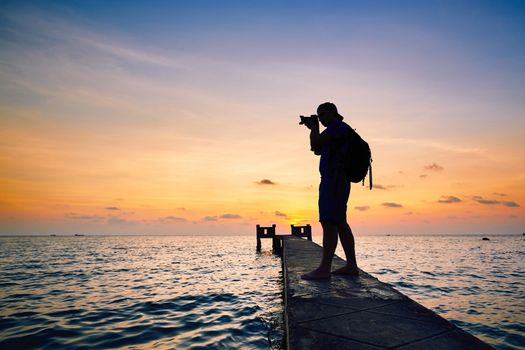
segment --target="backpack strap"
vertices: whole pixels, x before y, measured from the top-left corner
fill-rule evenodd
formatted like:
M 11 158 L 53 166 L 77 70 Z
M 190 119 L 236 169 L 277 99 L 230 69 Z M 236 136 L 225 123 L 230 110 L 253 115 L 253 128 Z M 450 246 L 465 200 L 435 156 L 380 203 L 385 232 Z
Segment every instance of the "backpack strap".
M 370 159 L 369 170 L 369 187 L 371 191 L 373 186 L 372 175 L 372 159 Z
M 371 191 L 373 186 L 372 175 L 372 159 L 370 159 L 369 165 L 369 169 L 368 173 L 369 177 L 369 187 Z M 362 184 L 364 186 L 365 179 L 363 177 Z

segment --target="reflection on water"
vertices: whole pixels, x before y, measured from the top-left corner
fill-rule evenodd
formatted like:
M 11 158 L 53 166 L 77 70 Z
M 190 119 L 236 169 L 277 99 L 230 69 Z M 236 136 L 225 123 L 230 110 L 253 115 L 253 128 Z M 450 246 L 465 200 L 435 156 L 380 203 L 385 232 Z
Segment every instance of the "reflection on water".
M 221 348 L 256 349 L 281 349 L 283 337 L 282 314 L 282 277 L 280 259 L 267 252 L 255 254 L 255 239 L 251 237 L 126 237 L 0 237 L 0 349 L 27 348 L 45 348 L 52 349 L 72 347 L 120 348 L 179 348 L 198 349 Z
M 521 236 L 491 236 L 489 241 L 482 241 L 480 237 L 458 236 L 368 236 L 356 238 L 356 254 L 361 268 L 383 281 L 389 283 L 398 290 L 488 343 L 499 349 L 525 349 L 525 242 Z M 344 253 L 339 243 L 336 254 L 344 259 Z M 318 236 L 313 239 L 318 243 L 323 240 Z

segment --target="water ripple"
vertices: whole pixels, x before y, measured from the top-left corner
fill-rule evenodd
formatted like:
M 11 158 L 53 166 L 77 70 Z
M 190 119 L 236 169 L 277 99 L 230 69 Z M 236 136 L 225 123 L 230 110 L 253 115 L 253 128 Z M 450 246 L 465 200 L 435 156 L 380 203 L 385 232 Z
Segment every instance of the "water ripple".
M 116 348 L 207 349 L 241 348 L 250 349 L 283 349 L 282 300 L 282 277 L 279 258 L 265 252 L 256 255 L 253 241 L 236 237 L 31 237 L 3 237 L 0 249 L 0 284 L 3 297 L 0 302 L 0 349 Z

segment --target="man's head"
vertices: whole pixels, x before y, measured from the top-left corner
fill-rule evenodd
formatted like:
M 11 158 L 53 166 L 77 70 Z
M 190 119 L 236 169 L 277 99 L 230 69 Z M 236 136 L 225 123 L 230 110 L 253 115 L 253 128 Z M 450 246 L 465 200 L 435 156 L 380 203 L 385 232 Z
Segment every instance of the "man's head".
M 343 120 L 343 117 L 338 113 L 337 108 L 333 103 L 329 102 L 325 102 L 318 106 L 317 111 L 317 115 L 318 113 L 319 120 L 325 127 L 335 120 Z

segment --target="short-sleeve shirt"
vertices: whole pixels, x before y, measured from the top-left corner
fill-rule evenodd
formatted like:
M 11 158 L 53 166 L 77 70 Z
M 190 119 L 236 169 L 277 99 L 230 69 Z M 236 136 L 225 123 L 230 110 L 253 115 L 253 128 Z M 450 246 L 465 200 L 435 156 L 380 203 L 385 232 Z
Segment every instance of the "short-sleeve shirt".
M 323 132 L 331 135 L 333 139 L 329 144 L 322 146 L 320 153 L 320 157 L 319 170 L 322 178 L 333 178 L 337 172 L 342 171 L 342 167 L 344 164 L 344 155 L 348 147 L 348 141 L 346 137 L 348 130 L 350 127 L 349 125 L 340 120 L 333 120 L 326 128 Z

